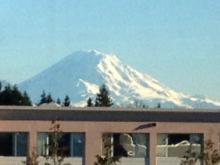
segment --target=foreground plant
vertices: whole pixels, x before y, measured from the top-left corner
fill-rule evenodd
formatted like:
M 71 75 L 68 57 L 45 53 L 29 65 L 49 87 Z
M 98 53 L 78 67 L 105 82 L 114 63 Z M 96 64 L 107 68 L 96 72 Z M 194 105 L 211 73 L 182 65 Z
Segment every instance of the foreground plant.
M 197 154 L 199 153 L 193 151 L 192 148 L 192 144 L 191 142 L 188 150 L 187 150 L 185 155 L 184 156 L 184 160 L 181 161 L 181 165 L 195 165 L 197 161 L 201 158 L 201 154 Z
M 205 143 L 204 152 L 204 161 L 205 165 L 217 165 L 220 161 L 220 150 L 215 148 L 214 145 L 214 144 L 211 140 L 207 140 Z
M 36 151 L 37 150 L 34 150 L 31 152 L 32 153 L 27 156 L 27 160 L 23 162 L 25 165 L 39 165 L 39 161 L 37 160 L 39 156 Z
M 96 155 L 96 159 L 97 159 L 95 163 L 93 164 L 96 165 L 117 165 L 118 161 L 119 163 L 122 156 L 114 156 L 112 148 L 113 145 L 110 139 L 111 138 L 109 134 L 105 134 L 107 135 L 104 135 L 103 140 L 103 145 L 104 151 L 103 155 Z
M 215 148 L 214 144 L 210 139 L 206 141 L 205 140 L 204 147 L 204 152 L 200 154 L 200 155 L 195 152 L 192 152 L 192 145 L 191 143 L 188 152 L 187 150 L 185 157 L 184 155 L 184 160 L 181 161 L 181 165 L 195 165 L 198 160 L 201 159 L 204 163 L 204 165 L 218 165 L 220 161 L 220 150 Z

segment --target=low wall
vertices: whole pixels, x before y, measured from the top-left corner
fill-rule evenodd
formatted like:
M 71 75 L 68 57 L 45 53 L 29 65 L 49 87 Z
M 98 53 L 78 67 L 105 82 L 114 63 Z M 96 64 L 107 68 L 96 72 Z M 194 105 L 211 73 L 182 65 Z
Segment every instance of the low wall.
M 174 157 L 157 157 L 156 160 L 156 165 L 180 165 L 181 164 L 181 160 L 184 160 L 182 158 Z M 197 161 L 195 165 L 200 165 L 201 164 L 200 161 Z
M 149 159 L 143 158 L 123 158 L 119 161 L 121 162 L 117 164 L 119 165 L 149 165 Z
M 70 158 L 65 158 L 62 163 L 62 164 L 71 165 L 83 165 L 83 159 L 79 157 L 74 157 Z M 39 161 L 39 165 L 44 165 L 46 162 L 51 164 L 52 165 L 52 163 L 53 165 L 52 160 L 47 160 L 43 157 L 38 158 Z
M 12 157 L 6 156 L 8 157 L 4 156 L 0 156 L 0 165 L 25 165 L 26 157 Z
M 25 165 L 26 157 L 9 157 L 0 156 L 0 165 Z M 63 162 L 63 164 L 70 165 L 83 165 L 83 159 L 81 158 L 65 158 Z M 51 160 L 48 160 L 48 162 L 45 158 L 41 157 L 39 159 L 38 157 L 39 165 L 44 165 L 46 161 L 47 162 L 51 164 L 53 164 Z

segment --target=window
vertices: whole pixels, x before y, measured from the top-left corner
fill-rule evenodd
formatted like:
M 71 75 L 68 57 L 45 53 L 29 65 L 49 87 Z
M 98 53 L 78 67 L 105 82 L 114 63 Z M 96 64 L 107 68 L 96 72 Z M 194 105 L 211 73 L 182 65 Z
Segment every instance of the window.
M 176 164 L 179 164 L 181 161 L 181 159 L 187 156 L 191 156 L 200 158 L 202 153 L 203 135 L 201 134 L 167 134 L 163 133 L 157 135 L 157 147 L 156 149 L 158 161 L 157 164 L 160 165 L 164 164 L 166 162 L 164 161 L 169 161 L 176 162 Z M 162 158 L 163 156 L 163 159 L 159 159 Z M 162 160 L 161 162 L 159 161 Z
M 27 133 L 0 133 L 0 156 L 26 156 L 27 154 Z
M 73 156 L 82 157 L 84 152 L 84 138 L 83 134 L 78 134 L 80 133 L 76 134 L 72 133 L 70 134 L 71 140 L 70 139 L 71 145 L 70 150 L 71 152 L 70 154 L 73 158 Z
M 112 155 L 116 156 L 129 157 L 148 157 L 148 149 L 149 151 L 148 144 L 148 136 L 147 134 L 139 133 L 107 133 L 103 135 L 103 148 L 104 152 L 107 152 L 106 149 L 105 145 L 109 146 L 110 145 L 111 147 Z
M 25 156 L 27 152 L 27 133 L 15 133 L 14 136 L 14 147 L 15 145 L 14 150 L 15 157 L 16 156 Z
M 63 133 L 59 135 L 61 136 L 60 137 L 58 141 L 59 151 L 58 155 L 59 154 L 65 155 L 67 157 L 83 157 L 84 149 L 84 134 L 80 133 Z M 38 154 L 42 156 L 47 156 L 51 154 L 51 147 L 50 147 L 52 143 L 52 134 L 50 133 L 38 133 Z

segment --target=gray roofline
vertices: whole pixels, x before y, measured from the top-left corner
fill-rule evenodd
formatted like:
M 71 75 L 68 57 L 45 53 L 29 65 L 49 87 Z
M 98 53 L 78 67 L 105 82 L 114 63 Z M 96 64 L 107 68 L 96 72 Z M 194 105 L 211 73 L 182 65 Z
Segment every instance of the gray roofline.
M 194 109 L 176 108 L 129 108 L 111 107 L 50 107 L 32 106 L 1 106 L 0 104 L 0 111 L 3 110 L 62 110 L 85 111 L 89 110 L 92 111 L 101 111 L 99 110 L 106 111 L 124 111 L 141 112 L 145 111 L 150 112 L 171 112 L 194 112 L 192 113 L 198 112 L 196 113 L 203 112 L 212 113 L 212 112 L 216 113 L 220 113 L 220 109 Z
M 68 108 L 70 107 L 65 108 L 61 107 L 55 108 L 42 108 L 38 107 L 18 106 L 0 106 L 0 120 L 41 120 L 46 121 L 51 120 L 74 121 L 107 121 L 130 122 L 209 122 L 214 123 L 212 122 L 220 123 L 220 110 L 206 110 L 174 109 L 144 109 L 146 110 L 140 109 L 132 109 L 118 108 L 94 107 L 88 108 L 90 107 L 84 108 Z

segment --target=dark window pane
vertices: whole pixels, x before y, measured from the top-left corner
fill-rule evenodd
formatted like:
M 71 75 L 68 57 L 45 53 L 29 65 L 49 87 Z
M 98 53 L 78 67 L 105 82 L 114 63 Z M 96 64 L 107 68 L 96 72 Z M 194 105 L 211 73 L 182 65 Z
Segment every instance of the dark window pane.
M 168 137 L 168 144 L 176 144 L 181 142 L 185 140 L 189 141 L 190 137 L 189 134 L 169 134 Z
M 60 133 L 56 135 L 55 133 L 49 133 L 49 146 L 48 144 L 49 150 L 49 155 L 51 156 L 54 151 L 57 150 L 58 155 L 61 156 L 70 156 L 70 133 Z M 58 143 L 58 147 L 55 147 L 55 143 Z
M 13 134 L 11 133 L 0 133 L 0 147 L 1 145 L 0 150 L 0 156 L 13 156 Z
M 77 133 L 72 133 L 71 136 L 72 145 L 71 148 L 72 146 L 71 156 L 75 156 L 82 157 L 84 152 L 84 138 L 83 134 Z
M 47 133 L 38 133 L 37 139 L 38 153 L 40 156 L 48 156 L 49 154 L 49 134 Z
M 27 134 L 25 133 L 15 133 L 14 135 L 16 140 L 16 144 L 15 148 L 16 146 L 16 151 L 15 155 L 18 156 L 25 156 L 27 153 Z
M 58 155 L 66 157 L 73 156 L 82 157 L 84 153 L 84 135 L 80 133 L 61 133 L 61 134 L 57 136 L 60 138 L 56 138 L 58 143 L 58 149 L 57 147 L 58 153 Z M 54 134 L 50 133 L 38 133 L 38 154 L 41 155 L 52 155 L 52 151 L 54 147 Z
M 59 155 L 68 156 L 70 156 L 70 133 L 66 133 L 62 134 L 62 135 L 59 141 Z
M 26 156 L 27 154 L 27 133 L 0 133 L 0 156 Z

